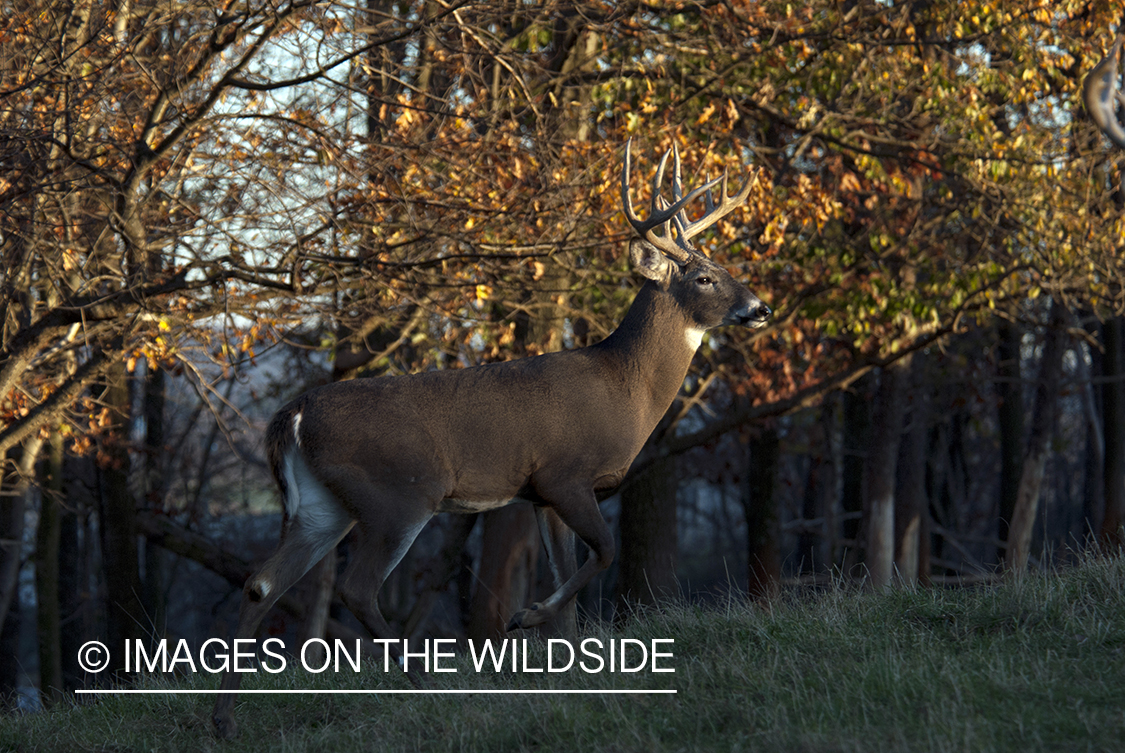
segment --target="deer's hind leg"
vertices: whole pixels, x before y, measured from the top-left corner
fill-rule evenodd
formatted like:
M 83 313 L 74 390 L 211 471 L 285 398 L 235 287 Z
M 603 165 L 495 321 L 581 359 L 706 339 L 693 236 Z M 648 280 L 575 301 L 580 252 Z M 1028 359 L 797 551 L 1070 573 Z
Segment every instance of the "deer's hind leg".
M 286 501 L 287 515 L 278 547 L 265 563 L 244 585 L 241 601 L 238 626 L 235 633 L 235 640 L 253 639 L 262 620 L 279 598 L 346 535 L 355 522 L 330 492 L 310 477 L 303 477 L 290 490 Z M 219 689 L 230 692 L 218 695 L 211 718 L 220 736 L 228 738 L 237 735 L 237 725 L 233 719 L 232 709 L 243 673 L 226 671 Z
M 403 558 L 432 515 L 441 493 L 418 484 L 404 485 L 372 484 L 349 480 L 338 490 L 357 518 L 357 537 L 340 585 L 340 595 L 348 608 L 374 637 L 381 639 L 395 639 L 399 637 L 388 625 L 378 606 L 378 594 L 387 577 Z

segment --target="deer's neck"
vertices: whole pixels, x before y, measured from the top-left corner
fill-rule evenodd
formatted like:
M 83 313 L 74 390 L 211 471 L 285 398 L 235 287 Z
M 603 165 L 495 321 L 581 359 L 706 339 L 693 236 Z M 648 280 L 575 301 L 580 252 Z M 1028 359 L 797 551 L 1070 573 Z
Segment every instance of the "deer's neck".
M 616 330 L 597 346 L 609 359 L 625 380 L 642 388 L 633 396 L 651 403 L 648 407 L 658 420 L 671 404 L 683 383 L 695 352 L 700 344 L 703 331 L 691 325 L 671 295 L 658 289 L 653 283 L 647 282 L 638 293 L 625 317 Z

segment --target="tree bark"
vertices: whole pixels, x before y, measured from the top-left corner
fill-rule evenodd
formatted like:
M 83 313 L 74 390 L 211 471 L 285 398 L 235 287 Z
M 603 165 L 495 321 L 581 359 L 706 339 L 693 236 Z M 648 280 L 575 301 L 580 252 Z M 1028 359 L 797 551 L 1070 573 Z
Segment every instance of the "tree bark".
M 860 527 L 865 495 L 864 487 L 865 483 L 864 470 L 871 440 L 872 424 L 871 393 L 875 374 L 871 371 L 856 381 L 851 389 L 844 392 L 842 415 L 842 474 L 841 507 L 843 515 L 848 517 L 843 522 L 843 536 L 845 547 L 842 564 L 844 572 L 850 575 L 859 559 L 858 547 L 860 539 Z
M 1105 456 L 1104 475 L 1104 510 L 1098 538 L 1102 546 L 1108 549 L 1115 549 L 1125 546 L 1125 462 L 1125 384 L 1122 380 L 1125 375 L 1125 341 L 1125 318 L 1117 317 L 1106 322 L 1104 328 L 1104 343 L 1103 372 L 1102 401 Z
M 900 443 L 895 496 L 895 565 L 900 582 L 907 584 L 917 583 L 922 572 L 928 569 L 928 560 L 921 560 L 922 536 L 928 534 L 928 507 L 925 489 L 925 476 L 927 451 L 929 411 L 929 386 L 925 378 L 925 355 L 920 352 L 913 355 L 910 373 L 912 386 L 910 398 L 908 427 Z
M 40 689 L 45 703 L 52 706 L 64 697 L 61 642 L 60 593 L 60 567 L 61 515 L 62 501 L 65 497 L 62 477 L 63 467 L 63 436 L 56 432 L 51 437 L 41 500 L 40 517 L 36 540 L 36 558 L 37 624 L 40 672 Z
M 162 510 L 164 505 L 167 451 L 165 445 L 165 372 L 159 368 L 150 368 L 146 365 L 143 384 L 144 388 L 142 409 L 145 429 L 143 464 L 143 487 L 144 497 L 142 504 L 145 509 Z M 158 547 L 146 546 L 144 548 L 144 602 L 145 608 L 157 633 L 163 635 L 166 629 L 166 586 L 168 577 L 167 553 Z
M 85 487 L 82 494 L 75 492 L 77 468 L 92 468 L 92 458 L 76 459 L 63 454 L 63 486 L 66 490 L 66 505 L 60 507 L 60 538 L 58 568 L 59 579 L 58 584 L 61 625 L 60 644 L 64 690 L 77 688 L 84 680 L 84 673 L 78 664 L 78 652 L 86 637 L 90 599 L 83 579 L 89 575 L 86 570 L 84 552 L 91 545 L 91 537 L 79 538 L 79 530 L 86 520 L 89 507 L 90 487 Z
M 1043 348 L 1031 428 L 1014 510 L 1009 530 L 1007 556 L 1004 564 L 1009 571 L 1017 573 L 1026 571 L 1038 508 L 1042 482 L 1049 453 L 1049 443 L 1054 430 L 1058 408 L 1058 392 L 1061 379 L 1062 359 L 1066 344 L 1066 310 L 1060 302 L 1053 302 Z
M 467 635 L 472 640 L 501 639 L 506 635 L 507 622 L 515 612 L 527 606 L 530 600 L 539 548 L 539 534 L 533 509 L 530 504 L 517 503 L 483 513 L 482 547 L 476 588 L 472 599 Z
M 102 442 L 101 485 L 101 508 L 102 552 L 106 586 L 107 641 L 113 661 L 111 668 L 116 674 L 124 673 L 125 641 L 142 638 L 143 628 L 149 625 L 141 601 L 142 588 L 139 572 L 136 520 L 137 505 L 129 487 L 130 456 L 128 451 L 129 431 L 132 408 L 129 385 L 122 362 L 112 369 L 103 399 L 110 408 L 112 422 Z
M 780 526 L 776 485 L 780 452 L 779 438 L 776 428 L 771 425 L 752 432 L 748 444 L 748 465 L 742 499 L 747 528 L 748 554 L 748 592 L 755 600 L 767 600 L 777 595 L 781 578 Z
M 677 484 L 675 459 L 663 459 L 649 467 L 637 477 L 631 480 L 621 494 L 620 533 L 621 541 L 617 587 L 618 614 L 628 614 L 627 604 L 649 605 L 679 594 L 679 586 L 676 574 L 677 548 Z
M 27 491 L 43 441 L 38 435 L 34 435 L 25 442 L 20 450 L 7 453 L 4 466 L 0 474 L 0 627 L 4 624 L 10 613 L 19 610 L 18 580 L 21 563 L 22 543 L 24 534 Z
M 1009 528 L 1016 505 L 1024 457 L 1025 410 L 1023 396 L 1021 347 L 1023 331 L 1017 324 L 1002 319 L 997 329 L 998 380 L 997 384 L 998 408 L 998 422 L 1001 456 L 1000 501 L 997 533 L 1000 541 L 1008 541 Z M 1004 561 L 1006 549 L 1000 547 L 997 551 L 997 560 Z
M 864 467 L 864 508 L 865 562 L 871 586 L 878 588 L 890 585 L 894 574 L 895 530 L 895 488 L 896 470 L 905 404 L 904 395 L 910 357 L 904 357 L 881 369 L 875 401 L 871 441 Z

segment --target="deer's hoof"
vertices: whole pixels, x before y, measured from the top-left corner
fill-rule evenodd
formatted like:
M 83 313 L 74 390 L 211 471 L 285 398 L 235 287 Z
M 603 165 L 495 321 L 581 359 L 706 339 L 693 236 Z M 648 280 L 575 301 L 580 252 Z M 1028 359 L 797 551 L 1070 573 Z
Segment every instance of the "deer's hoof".
M 212 720 L 217 736 L 221 739 L 229 740 L 237 737 L 239 733 L 238 726 L 232 716 L 228 715 L 214 715 Z
M 550 618 L 540 603 L 534 603 L 528 608 L 521 610 L 514 615 L 508 625 L 507 630 L 509 632 L 518 629 L 527 629 L 544 623 Z

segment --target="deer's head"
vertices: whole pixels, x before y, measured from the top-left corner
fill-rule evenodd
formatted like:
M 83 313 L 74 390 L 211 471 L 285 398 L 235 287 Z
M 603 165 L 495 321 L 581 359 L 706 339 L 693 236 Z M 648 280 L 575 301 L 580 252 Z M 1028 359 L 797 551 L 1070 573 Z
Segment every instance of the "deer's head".
M 635 271 L 672 297 L 682 309 L 688 325 L 702 331 L 725 324 L 739 324 L 752 327 L 763 327 L 772 311 L 725 269 L 704 255 L 690 240 L 745 202 L 754 182 L 749 178 L 738 193 L 729 196 L 727 173 L 684 194 L 681 179 L 681 164 L 677 147 L 665 153 L 659 163 L 652 186 L 651 210 L 648 219 L 642 220 L 636 215 L 629 194 L 629 179 L 631 168 L 631 140 L 626 147 L 621 189 L 624 212 L 640 237 L 632 240 L 629 248 L 630 260 Z M 699 219 L 688 221 L 686 206 L 701 195 L 706 199 L 706 211 Z M 670 155 L 673 163 L 672 201 L 665 200 L 661 192 Z M 713 189 L 721 185 L 719 202 L 715 203 Z

